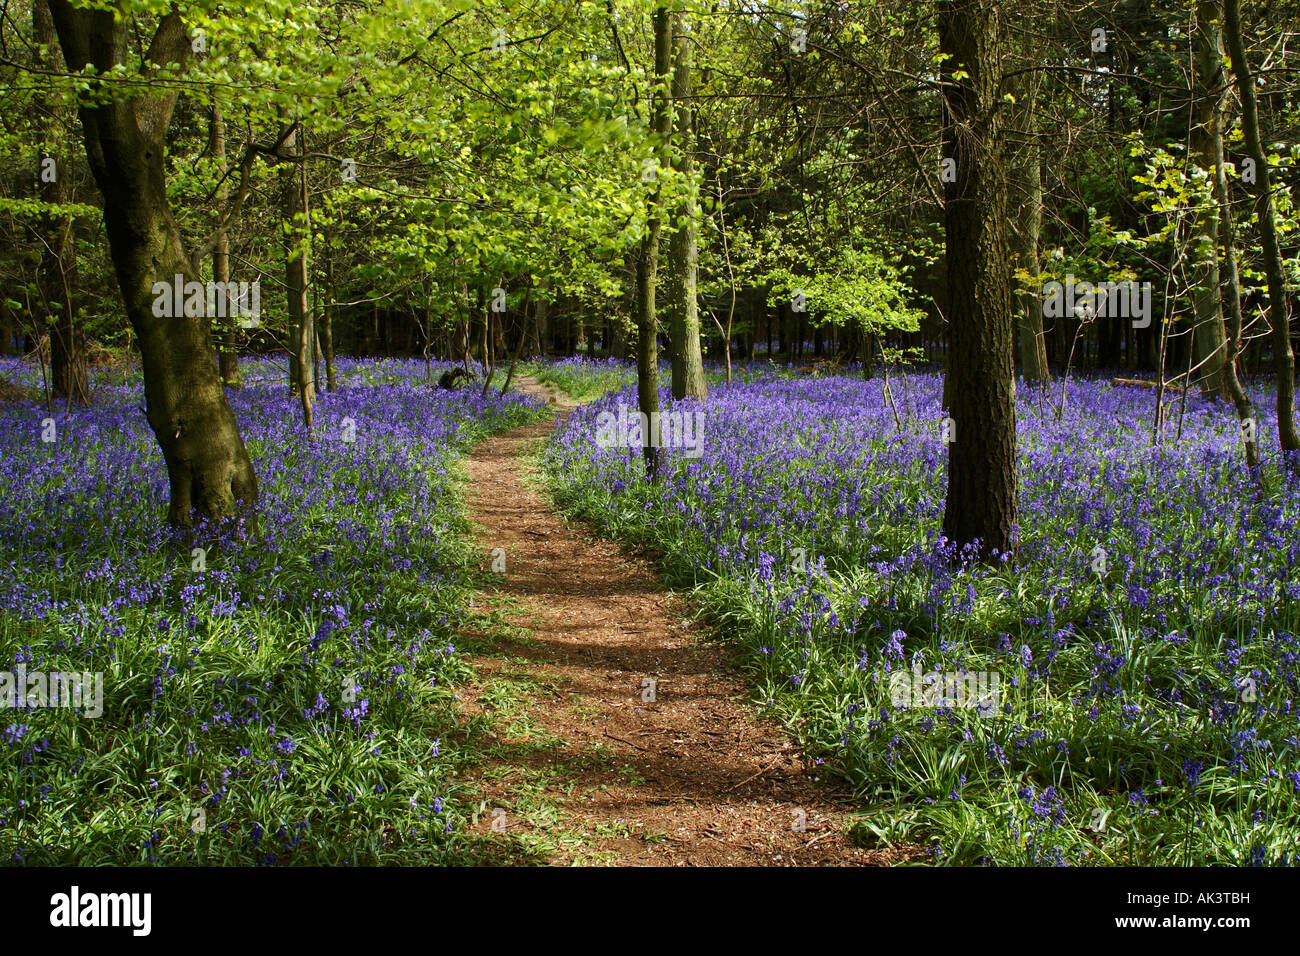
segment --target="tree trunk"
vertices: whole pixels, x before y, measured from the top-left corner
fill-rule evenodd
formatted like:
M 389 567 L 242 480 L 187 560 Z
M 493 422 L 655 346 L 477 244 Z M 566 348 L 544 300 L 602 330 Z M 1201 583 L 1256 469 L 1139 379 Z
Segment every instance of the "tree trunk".
M 332 232 L 327 232 L 325 238 L 324 260 L 325 282 L 325 302 L 321 311 L 320 334 L 320 344 L 325 364 L 326 374 L 326 389 L 333 393 L 337 386 L 332 321 L 337 292 L 335 282 L 334 257 L 331 245 Z
M 155 315 L 155 280 L 193 279 L 166 197 L 164 140 L 177 95 L 173 90 L 147 97 L 90 100 L 79 110 L 89 163 L 104 199 L 103 217 L 111 255 L 128 316 L 140 346 L 148 419 L 162 452 L 170 481 L 169 521 L 182 527 L 192 524 L 194 511 L 204 518 L 219 519 L 254 510 L 258 495 L 256 478 L 220 379 L 207 315 Z M 127 61 L 134 24 L 111 9 L 81 9 L 64 0 L 49 0 L 68 69 L 77 73 L 89 64 L 100 75 Z M 163 15 L 145 58 L 156 65 L 182 62 L 191 49 L 178 13 Z M 92 77 L 91 93 L 104 92 Z
M 485 368 L 485 375 L 481 395 L 486 397 L 495 373 L 495 355 L 492 345 L 492 327 L 493 319 L 498 313 L 491 309 L 486 296 L 480 291 L 480 299 L 484 304 L 484 325 L 483 344 Z
M 494 365 L 499 364 L 504 361 L 508 351 L 505 328 L 506 318 L 509 312 L 506 308 L 495 314 L 495 318 L 492 326 L 494 335 L 492 344 Z
M 1300 472 L 1300 446 L 1294 415 L 1294 356 L 1290 339 L 1289 305 L 1286 298 L 1284 274 L 1277 236 L 1268 165 L 1261 142 L 1253 76 L 1245 51 L 1239 11 L 1239 0 L 1224 0 L 1226 38 L 1241 105 L 1246 150 L 1256 165 L 1256 204 L 1269 297 L 1269 314 L 1277 387 L 1277 423 L 1280 445 L 1290 470 Z
M 490 313 L 487 307 L 487 300 L 483 291 L 480 287 L 477 291 L 477 307 L 476 312 L 482 314 L 482 333 L 479 337 L 480 361 L 484 374 L 488 375 L 489 363 L 489 355 L 488 342 L 489 332 L 488 325 Z
M 305 135 L 300 128 L 286 138 L 284 146 L 288 153 L 297 153 L 295 160 L 290 162 L 284 175 L 285 201 L 285 217 L 288 222 L 285 278 L 288 323 L 293 337 L 293 352 L 291 358 L 294 385 L 298 391 L 305 426 L 311 430 L 314 421 L 315 377 L 311 315 L 307 302 L 308 275 L 307 246 L 309 233 L 306 185 Z
M 469 374 L 469 345 L 470 341 L 468 316 L 462 316 L 457 322 L 455 344 L 457 355 L 467 375 Z
M 658 179 L 648 202 L 648 223 L 637 270 L 638 336 L 638 393 L 639 409 L 648 425 L 641 436 L 647 476 L 653 480 L 657 477 L 660 460 L 658 422 L 659 411 L 656 294 L 661 226 L 661 183 Z M 671 132 L 670 73 L 673 16 L 665 6 L 659 5 L 653 14 L 654 29 L 655 89 L 653 121 L 656 155 L 661 169 L 666 166 L 663 159 Z
M 725 194 L 719 172 L 717 179 L 717 200 L 718 222 L 728 280 L 729 298 L 728 314 L 725 326 L 717 319 L 716 312 L 712 315 L 721 335 L 720 348 L 724 356 L 725 364 L 726 383 L 731 384 L 733 377 L 731 350 L 737 301 L 737 286 L 735 272 L 730 253 L 730 247 L 726 219 Z M 753 358 L 753 332 L 747 336 L 749 359 Z
M 647 423 L 656 420 L 659 412 L 657 334 L 655 290 L 658 261 L 659 223 L 657 218 L 651 220 L 649 231 L 644 239 L 637 261 L 637 313 L 638 343 L 638 410 L 645 414 Z M 647 477 L 653 478 L 657 476 L 659 460 L 658 437 L 649 427 L 641 437 Z
M 529 328 L 529 308 L 531 296 L 531 281 L 525 290 L 525 296 L 521 312 L 521 325 L 517 347 L 512 356 L 500 394 L 505 395 L 509 390 L 512 383 L 517 363 L 526 345 Z M 543 302 L 539 302 L 538 307 L 543 306 Z
M 11 354 L 16 325 L 13 314 L 7 303 L 6 295 L 0 294 L 0 358 Z
M 1037 114 L 1038 74 L 1028 74 L 1024 82 L 1021 102 L 1014 110 L 1022 140 L 1013 174 L 1022 191 L 1019 197 L 1019 216 L 1014 224 L 1017 265 L 1032 275 L 1037 275 L 1041 268 L 1038 252 L 1041 230 L 1043 196 L 1040 141 L 1038 135 Z M 1020 294 L 1017 313 L 1017 323 L 1022 374 L 1030 382 L 1047 383 L 1049 374 L 1042 319 L 1042 301 L 1033 291 Z
M 1240 280 L 1235 245 L 1236 241 L 1223 146 L 1222 127 L 1230 121 L 1224 106 L 1217 142 L 1218 153 L 1214 158 L 1214 198 L 1218 205 L 1218 243 L 1223 249 L 1223 266 L 1220 272 L 1222 282 L 1220 312 L 1224 315 L 1226 326 L 1225 335 L 1226 357 L 1224 369 L 1224 382 L 1236 411 L 1242 432 L 1248 466 L 1253 472 L 1259 465 L 1257 423 L 1252 402 L 1239 377 L 1238 363 L 1242 353 L 1243 316 L 1241 306 Z M 1226 78 L 1223 71 L 1222 46 L 1220 41 L 1218 72 L 1214 87 L 1226 87 Z
M 1216 399 L 1228 397 L 1228 389 L 1224 374 L 1227 354 L 1220 291 L 1220 273 L 1218 257 L 1219 205 L 1214 196 L 1215 172 L 1222 158 L 1222 116 L 1227 92 L 1222 70 L 1222 42 L 1220 0 L 1198 0 L 1193 41 L 1195 68 L 1195 96 L 1190 134 L 1191 154 L 1210 177 L 1205 193 L 1198 198 L 1199 206 L 1192 234 L 1193 270 L 1193 303 L 1195 315 L 1193 364 L 1199 369 L 1196 377 L 1206 398 Z
M 539 286 L 539 297 L 536 301 L 533 322 L 535 353 L 544 359 L 548 353 L 548 306 L 546 285 L 542 282 Z
M 72 216 L 47 213 L 40 217 L 40 244 L 39 287 L 46 320 L 53 318 L 50 337 L 51 381 L 54 393 L 71 403 L 88 404 L 89 392 L 83 332 L 76 326 L 72 291 L 75 286 L 75 256 Z M 39 104 L 38 133 L 41 139 L 41 166 L 38 189 L 41 202 L 61 206 L 70 199 L 71 165 L 59 140 L 64 110 L 52 101 Z M 35 41 L 46 48 L 41 67 L 54 73 L 62 72 L 64 66 L 48 0 L 33 0 L 32 13 Z
M 619 360 L 627 358 L 627 337 L 622 314 L 611 314 L 607 326 L 607 334 L 610 343 L 605 350 L 609 356 Z M 640 282 L 640 275 L 638 271 L 636 281 Z M 641 268 L 638 261 L 637 270 Z M 635 308 L 639 309 L 639 302 Z
M 669 251 L 674 279 L 675 299 L 670 337 L 672 349 L 671 375 L 673 398 L 707 399 L 707 386 L 702 361 L 697 291 L 698 253 L 697 226 L 699 206 L 694 169 L 694 112 L 690 99 L 692 95 L 691 68 L 692 63 L 689 27 L 684 15 L 677 13 L 673 18 L 676 27 L 674 68 L 671 93 L 672 104 L 676 112 L 676 147 L 673 153 L 676 168 L 686 180 L 686 193 L 679 210 L 680 227 L 671 235 Z
M 1235 247 L 1235 239 L 1226 172 L 1220 136 L 1220 152 L 1215 168 L 1215 197 L 1219 207 L 1219 242 L 1224 250 L 1222 301 L 1221 310 L 1227 313 L 1226 345 L 1227 355 L 1224 370 L 1224 380 L 1241 424 L 1248 466 L 1253 470 L 1259 464 L 1256 420 L 1252 402 L 1238 376 L 1237 365 L 1242 349 L 1242 334 L 1243 320 L 1240 297 L 1240 284 Z
M 219 353 L 219 371 L 222 382 L 229 387 L 238 388 L 242 386 L 242 378 L 239 366 L 237 333 L 238 321 L 227 311 L 227 315 L 217 333 L 221 345 Z M 229 234 L 224 227 L 219 226 L 212 255 L 213 280 L 223 284 L 229 281 Z M 218 107 L 213 105 L 210 117 L 210 148 L 219 173 L 223 171 L 226 159 L 225 131 L 223 118 Z M 228 190 L 224 178 L 215 193 L 220 217 L 228 198 Z
M 1007 241 L 1007 198 L 999 112 L 1001 99 L 1000 80 L 1001 27 L 996 0 L 938 0 L 936 4 L 940 50 L 948 56 L 943 65 L 944 130 L 943 155 L 956 161 L 956 182 L 945 183 L 946 269 L 950 304 L 948 317 L 949 361 L 946 377 L 949 414 L 956 421 L 955 440 L 949 442 L 948 486 L 942 532 L 961 547 L 976 543 L 982 557 L 1016 549 L 1017 473 L 1015 434 L 1012 293 Z
M 467 379 L 471 376 L 469 370 L 471 346 L 471 307 L 467 283 L 463 277 L 458 280 L 459 301 L 461 306 L 460 315 L 457 324 L 457 337 L 456 344 Z M 459 270 L 462 264 L 458 257 L 455 264 Z

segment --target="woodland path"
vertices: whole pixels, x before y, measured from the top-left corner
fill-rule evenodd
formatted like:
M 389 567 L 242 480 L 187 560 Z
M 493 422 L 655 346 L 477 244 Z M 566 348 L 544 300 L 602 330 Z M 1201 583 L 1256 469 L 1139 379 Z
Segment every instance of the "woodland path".
M 485 653 L 468 655 L 478 676 L 458 692 L 466 713 L 491 718 L 493 760 L 473 778 L 485 809 L 474 829 L 486 838 L 499 838 L 537 862 L 631 865 L 866 865 L 898 862 L 899 855 L 856 847 L 843 830 L 849 803 L 816 775 L 784 733 L 743 704 L 746 690 L 718 644 L 704 641 L 682 600 L 664 589 L 650 562 L 555 514 L 529 460 L 556 425 L 554 418 L 480 442 L 467 462 L 470 520 L 486 568 L 495 548 L 504 550 L 505 570 L 473 599 L 483 624 L 472 633 Z M 518 388 L 554 403 L 561 419 L 575 407 L 566 395 L 525 377 Z M 501 703 L 501 686 L 523 689 L 511 703 Z

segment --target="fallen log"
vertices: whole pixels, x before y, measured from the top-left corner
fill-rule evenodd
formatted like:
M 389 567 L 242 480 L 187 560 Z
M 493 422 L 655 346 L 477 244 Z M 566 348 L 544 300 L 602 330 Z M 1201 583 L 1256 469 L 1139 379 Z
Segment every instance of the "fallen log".
M 1160 383 L 1147 380 L 1128 379 L 1117 377 L 1111 380 L 1113 385 L 1121 385 L 1145 387 L 1154 389 L 1159 387 Z M 1164 387 L 1165 391 L 1177 392 L 1181 392 L 1185 390 L 1185 386 L 1178 386 L 1167 383 Z

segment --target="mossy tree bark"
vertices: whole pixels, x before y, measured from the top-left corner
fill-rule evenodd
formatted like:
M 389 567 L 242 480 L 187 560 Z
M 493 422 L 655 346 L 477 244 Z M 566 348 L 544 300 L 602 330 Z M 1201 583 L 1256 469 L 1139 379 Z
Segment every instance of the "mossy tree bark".
M 91 95 L 79 110 L 90 168 L 103 195 L 103 215 L 110 253 L 128 316 L 141 350 L 147 417 L 166 462 L 170 486 L 169 521 L 180 526 L 192 525 L 195 515 L 214 520 L 252 512 L 258 497 L 256 477 L 222 386 L 207 315 L 154 315 L 153 282 L 194 279 L 166 198 L 164 140 L 176 100 L 176 89 L 125 97 L 91 79 Z M 64 0 L 49 0 L 54 22 L 69 71 L 91 67 L 94 74 L 106 74 L 128 61 L 135 24 L 114 8 L 81 9 Z M 180 16 L 173 10 L 161 18 L 144 57 L 156 68 L 185 61 L 191 50 Z

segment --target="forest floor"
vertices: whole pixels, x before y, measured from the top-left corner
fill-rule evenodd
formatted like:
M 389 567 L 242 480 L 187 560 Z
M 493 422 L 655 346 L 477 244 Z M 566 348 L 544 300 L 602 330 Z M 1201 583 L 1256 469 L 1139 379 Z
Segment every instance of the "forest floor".
M 882 865 L 917 857 L 916 851 L 857 847 L 846 832 L 850 800 L 807 762 L 783 732 L 744 703 L 746 689 L 718 643 L 706 641 L 681 598 L 665 590 L 651 563 L 553 512 L 536 470 L 535 454 L 557 423 L 553 418 L 479 443 L 467 463 L 469 508 L 474 537 L 486 565 L 504 556 L 505 573 L 488 575 L 489 585 L 474 596 L 473 608 L 483 624 L 466 635 L 475 677 L 457 691 L 465 713 L 485 729 L 487 758 L 464 782 L 479 789 L 480 809 L 474 832 L 502 843 L 514 862 L 637 865 Z M 562 418 L 575 406 L 564 394 L 525 378 L 518 387 L 553 403 Z

